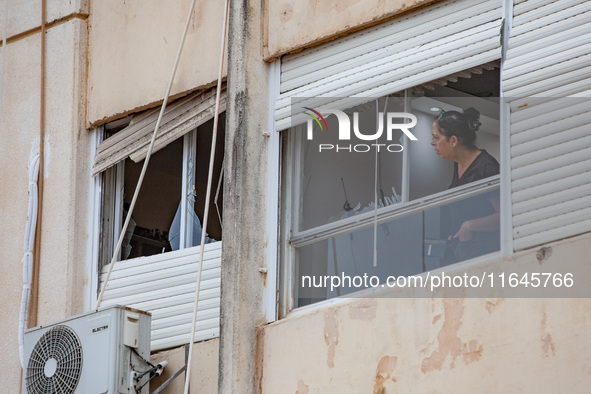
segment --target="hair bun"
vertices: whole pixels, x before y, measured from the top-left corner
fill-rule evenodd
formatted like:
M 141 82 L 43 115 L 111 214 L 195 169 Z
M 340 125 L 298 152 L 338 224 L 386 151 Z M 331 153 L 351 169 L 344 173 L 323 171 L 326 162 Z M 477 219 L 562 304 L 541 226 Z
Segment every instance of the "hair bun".
M 463 115 L 467 122 L 470 130 L 474 132 L 478 130 L 481 124 L 479 121 L 480 114 L 479 111 L 472 107 L 469 107 L 463 111 Z

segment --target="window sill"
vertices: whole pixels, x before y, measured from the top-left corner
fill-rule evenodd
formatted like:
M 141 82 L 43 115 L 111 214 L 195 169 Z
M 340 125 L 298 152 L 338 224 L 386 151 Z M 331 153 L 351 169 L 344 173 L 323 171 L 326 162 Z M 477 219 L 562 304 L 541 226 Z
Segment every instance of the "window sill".
M 290 242 L 293 247 L 301 247 L 342 234 L 367 227 L 372 225 L 376 219 L 378 223 L 384 222 L 410 214 L 449 203 L 464 198 L 497 188 L 500 184 L 500 176 L 496 175 L 473 183 L 424 197 L 413 201 L 394 204 L 377 210 L 377 215 L 373 212 L 367 212 L 321 226 L 295 233 Z
M 406 287 L 377 287 L 365 289 L 346 295 L 318 302 L 293 309 L 286 314 L 283 319 L 304 314 L 321 309 L 326 307 L 343 305 L 348 302 L 354 299 L 371 298 L 380 298 L 384 299 L 389 298 L 393 299 L 400 298 L 409 298 L 408 292 L 413 289 Z M 481 256 L 436 269 L 412 275 L 413 276 L 425 278 L 428 276 L 434 276 L 443 273 L 447 275 L 456 275 L 490 262 L 500 259 L 502 256 L 501 252 L 496 252 Z

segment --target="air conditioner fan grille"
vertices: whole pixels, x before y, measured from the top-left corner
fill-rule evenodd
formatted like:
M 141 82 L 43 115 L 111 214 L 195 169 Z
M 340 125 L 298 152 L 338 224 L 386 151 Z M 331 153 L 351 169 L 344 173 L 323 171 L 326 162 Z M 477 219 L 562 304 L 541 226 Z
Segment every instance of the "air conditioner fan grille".
M 40 338 L 34 347 L 29 360 L 26 372 L 26 387 L 28 393 L 33 394 L 74 393 L 81 375 L 82 363 L 82 347 L 79 338 L 71 328 L 63 325 L 59 325 L 51 328 Z

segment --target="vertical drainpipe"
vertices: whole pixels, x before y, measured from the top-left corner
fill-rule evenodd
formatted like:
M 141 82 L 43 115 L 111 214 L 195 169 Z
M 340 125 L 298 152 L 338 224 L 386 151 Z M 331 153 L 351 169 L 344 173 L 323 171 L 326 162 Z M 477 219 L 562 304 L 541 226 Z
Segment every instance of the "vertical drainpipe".
M 46 17 L 46 0 L 42 0 L 41 5 L 41 67 L 40 90 L 40 150 L 38 184 L 38 202 L 37 221 L 35 235 L 35 241 L 33 255 L 33 264 L 31 290 L 31 302 L 28 315 L 29 319 L 28 323 L 29 327 L 37 326 L 38 304 L 39 272 L 41 245 L 42 212 L 43 202 L 44 151 L 45 129 L 45 77 L 46 71 L 45 67 L 46 41 L 46 31 L 45 27 Z

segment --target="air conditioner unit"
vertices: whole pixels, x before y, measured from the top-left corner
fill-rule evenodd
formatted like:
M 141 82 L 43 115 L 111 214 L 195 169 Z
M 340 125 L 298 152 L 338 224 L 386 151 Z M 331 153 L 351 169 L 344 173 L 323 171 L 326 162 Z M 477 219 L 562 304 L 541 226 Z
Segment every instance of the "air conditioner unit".
M 60 393 L 93 394 L 97 393 L 120 394 L 149 393 L 148 374 L 138 377 L 142 372 L 149 371 L 151 314 L 122 306 L 115 306 L 109 308 L 72 317 L 46 325 L 27 330 L 24 337 L 25 364 L 23 374 L 23 393 L 33 394 Z M 144 388 L 136 389 L 145 383 Z

